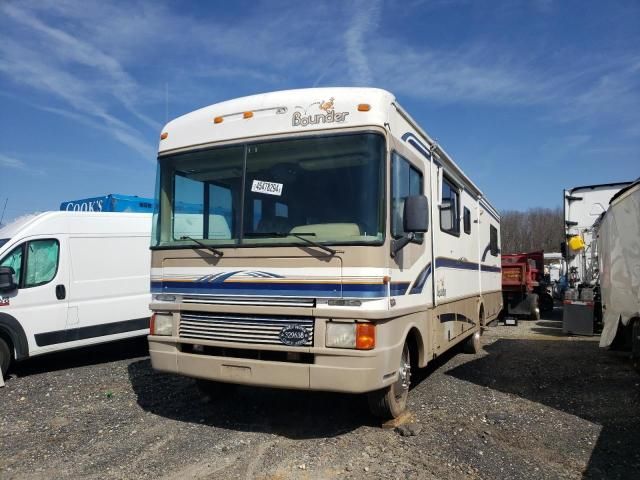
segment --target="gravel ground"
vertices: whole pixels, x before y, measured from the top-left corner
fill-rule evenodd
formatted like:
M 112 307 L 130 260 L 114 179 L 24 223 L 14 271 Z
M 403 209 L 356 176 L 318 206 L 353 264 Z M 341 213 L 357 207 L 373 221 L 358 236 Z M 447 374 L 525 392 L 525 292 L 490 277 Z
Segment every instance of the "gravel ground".
M 640 378 L 624 354 L 599 350 L 596 338 L 566 337 L 560 333 L 559 310 L 549 319 L 521 322 L 518 327 L 493 326 L 483 335 L 484 352 L 473 356 L 452 351 L 421 373 L 410 395 L 410 416 L 399 428 L 384 429 L 368 415 L 364 397 L 241 387 L 226 398 L 208 401 L 199 394 L 192 380 L 152 371 L 143 339 L 34 359 L 19 365 L 0 392 L 0 478 L 158 478 L 323 479 L 327 478 L 510 479 L 640 479 Z

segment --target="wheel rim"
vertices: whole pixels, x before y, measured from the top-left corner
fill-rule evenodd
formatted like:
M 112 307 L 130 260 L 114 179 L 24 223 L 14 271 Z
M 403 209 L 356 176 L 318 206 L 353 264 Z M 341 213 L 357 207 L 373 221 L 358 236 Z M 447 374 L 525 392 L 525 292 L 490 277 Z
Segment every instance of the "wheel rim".
M 411 375 L 411 366 L 408 346 L 405 344 L 402 354 L 398 371 L 398 380 L 394 384 L 393 389 L 395 398 L 399 400 L 406 396 L 409 390 Z

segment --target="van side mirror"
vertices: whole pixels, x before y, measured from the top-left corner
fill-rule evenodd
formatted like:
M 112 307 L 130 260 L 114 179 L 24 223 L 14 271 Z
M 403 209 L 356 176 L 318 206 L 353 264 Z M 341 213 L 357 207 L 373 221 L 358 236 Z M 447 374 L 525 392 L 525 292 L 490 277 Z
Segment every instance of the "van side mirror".
M 18 287 L 14 280 L 15 270 L 11 267 L 0 267 L 0 292 L 9 292 L 17 289 Z
M 427 196 L 422 195 L 415 195 L 405 198 L 403 217 L 404 223 L 404 231 L 410 233 L 423 233 L 428 230 L 429 220 L 429 209 Z

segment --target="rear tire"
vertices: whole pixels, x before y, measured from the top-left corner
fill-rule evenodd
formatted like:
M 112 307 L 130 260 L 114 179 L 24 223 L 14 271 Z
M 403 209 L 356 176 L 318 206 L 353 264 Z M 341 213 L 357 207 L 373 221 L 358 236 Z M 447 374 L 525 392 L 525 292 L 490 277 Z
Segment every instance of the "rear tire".
M 11 363 L 12 356 L 11 354 L 11 350 L 8 344 L 4 338 L 0 337 L 0 369 L 2 373 L 3 378 L 6 377 L 9 367 Z
M 398 372 L 398 379 L 395 383 L 380 390 L 368 393 L 368 401 L 370 410 L 372 414 L 378 417 L 386 419 L 396 418 L 406 410 L 407 399 L 411 382 L 411 353 L 408 342 L 405 342 L 402 352 Z
M 480 337 L 481 335 L 479 331 L 477 331 L 466 339 L 463 345 L 463 349 L 464 353 L 471 354 L 476 354 L 480 352 L 481 348 L 481 344 Z
M 540 318 L 540 310 L 539 306 L 538 295 L 536 294 L 530 294 L 530 314 L 529 318 L 532 320 L 539 320 Z

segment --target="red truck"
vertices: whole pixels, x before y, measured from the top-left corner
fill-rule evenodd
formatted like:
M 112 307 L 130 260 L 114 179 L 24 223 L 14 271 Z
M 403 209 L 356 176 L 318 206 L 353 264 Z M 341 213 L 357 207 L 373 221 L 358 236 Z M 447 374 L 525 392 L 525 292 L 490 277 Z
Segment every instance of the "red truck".
M 547 283 L 544 277 L 544 255 L 542 250 L 534 252 L 502 255 L 502 280 L 503 302 L 504 306 L 503 315 L 521 316 L 533 319 L 540 319 L 540 311 L 546 312 L 553 310 L 553 299 L 547 290 Z

